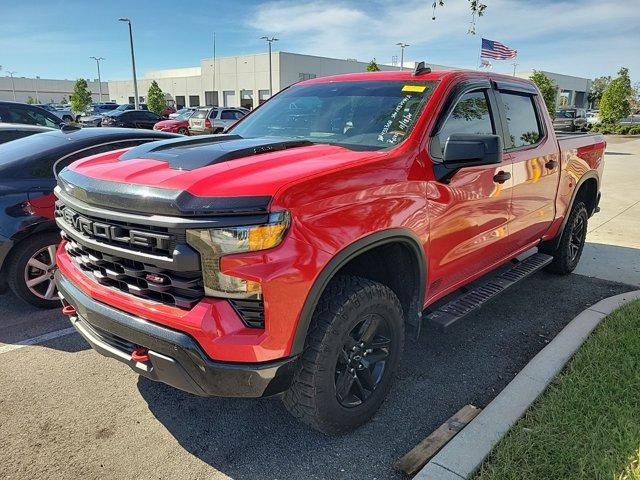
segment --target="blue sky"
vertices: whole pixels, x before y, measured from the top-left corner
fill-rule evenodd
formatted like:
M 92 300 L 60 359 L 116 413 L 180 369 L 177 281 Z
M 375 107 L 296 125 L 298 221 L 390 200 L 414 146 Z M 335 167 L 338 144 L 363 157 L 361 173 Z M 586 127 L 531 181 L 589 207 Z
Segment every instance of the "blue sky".
M 481 36 L 502 42 L 519 51 L 518 70 L 538 69 L 589 77 L 615 73 L 622 66 L 629 66 L 633 81 L 640 80 L 640 0 L 574 0 L 568 1 L 484 0 L 488 7 L 486 15 L 477 20 L 476 36 L 466 34 L 471 17 L 466 0 L 448 0 L 437 11 L 437 20 L 431 21 L 431 0 L 360 1 L 320 0 L 305 2 L 293 0 L 263 1 L 179 1 L 174 0 L 93 2 L 69 0 L 28 1 L 0 0 L 0 64 L 3 68 L 0 75 L 9 70 L 18 71 L 17 76 L 39 76 L 43 78 L 95 78 L 95 63 L 87 57 L 94 55 L 106 58 L 102 67 L 103 79 L 129 78 L 131 74 L 126 25 L 116 20 L 125 15 L 133 20 L 138 75 L 148 70 L 199 65 L 200 58 L 212 56 L 212 34 L 216 31 L 218 56 L 262 52 L 266 47 L 259 37 L 266 34 L 279 36 L 278 50 L 368 61 L 373 57 L 386 64 L 399 52 L 395 44 L 400 41 L 410 44 L 404 58 L 470 68 L 475 67 Z M 495 72 L 512 72 L 511 63 L 493 61 Z

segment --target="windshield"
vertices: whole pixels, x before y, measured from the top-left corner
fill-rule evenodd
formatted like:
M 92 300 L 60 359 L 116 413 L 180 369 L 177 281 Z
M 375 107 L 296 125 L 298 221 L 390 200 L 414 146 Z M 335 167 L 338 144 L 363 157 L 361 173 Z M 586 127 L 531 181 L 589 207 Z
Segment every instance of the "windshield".
M 192 111 L 188 111 L 183 113 L 174 116 L 173 120 L 187 120 L 192 117 L 192 116 L 194 112 Z
M 565 118 L 575 118 L 576 114 L 576 112 L 575 111 L 567 110 L 561 110 L 556 112 L 556 117 Z
M 133 109 L 133 106 L 125 104 L 121 105 L 119 105 L 115 110 L 119 111 L 123 111 Z
M 307 139 L 315 143 L 337 144 L 342 146 L 368 150 L 373 150 L 395 146 L 404 140 L 410 133 L 426 102 L 432 93 L 437 82 L 429 81 L 368 81 L 338 82 L 295 85 L 275 96 L 233 128 L 232 132 L 245 138 L 260 137 L 278 137 Z

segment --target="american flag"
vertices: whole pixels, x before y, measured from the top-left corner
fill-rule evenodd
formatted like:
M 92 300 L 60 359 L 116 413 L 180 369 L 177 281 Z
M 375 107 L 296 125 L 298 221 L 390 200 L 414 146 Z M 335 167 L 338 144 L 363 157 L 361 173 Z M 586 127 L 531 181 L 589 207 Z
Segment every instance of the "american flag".
M 517 55 L 517 50 L 509 48 L 500 42 L 489 40 L 482 38 L 481 53 L 481 58 L 489 58 L 499 60 L 503 60 L 515 58 Z

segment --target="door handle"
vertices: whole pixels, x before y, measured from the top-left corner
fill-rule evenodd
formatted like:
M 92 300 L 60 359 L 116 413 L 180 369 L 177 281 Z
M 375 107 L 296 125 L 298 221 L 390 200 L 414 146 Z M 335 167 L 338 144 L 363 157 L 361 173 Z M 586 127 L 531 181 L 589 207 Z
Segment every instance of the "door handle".
M 509 172 L 499 171 L 493 178 L 494 182 L 502 184 L 511 178 L 511 174 Z
M 545 163 L 545 167 L 550 170 L 554 169 L 558 164 L 558 162 L 557 161 L 552 159 L 553 160 L 550 160 Z

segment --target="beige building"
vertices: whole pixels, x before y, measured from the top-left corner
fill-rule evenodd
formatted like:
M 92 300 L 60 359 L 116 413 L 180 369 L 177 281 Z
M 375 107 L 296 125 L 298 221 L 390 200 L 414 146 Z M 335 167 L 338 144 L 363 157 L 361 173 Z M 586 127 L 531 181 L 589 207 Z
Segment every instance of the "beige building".
M 269 59 L 267 53 L 216 58 L 215 63 L 212 58 L 203 59 L 198 67 L 181 68 L 146 72 L 138 81 L 138 90 L 141 101 L 145 101 L 150 84 L 155 79 L 166 95 L 168 101 L 178 106 L 193 106 L 216 105 L 233 107 L 242 106 L 249 108 L 257 106 L 260 102 L 269 98 Z M 284 52 L 272 52 L 272 79 L 274 93 L 299 80 L 345 73 L 362 72 L 366 70 L 367 62 L 322 57 Z M 109 81 L 110 98 L 119 103 L 134 102 L 133 82 L 129 80 Z M 381 70 L 399 70 L 399 67 L 379 64 Z
M 161 89 L 165 92 L 168 103 L 179 107 L 212 105 L 233 107 L 242 106 L 249 108 L 257 106 L 260 102 L 269 98 L 269 61 L 267 53 L 216 58 L 215 63 L 212 58 L 203 59 L 199 66 L 193 67 L 152 71 L 146 72 L 138 81 L 138 90 L 141 102 L 145 101 L 150 84 L 153 80 L 157 81 Z M 300 80 L 324 76 L 365 71 L 368 62 L 361 62 L 351 59 L 339 59 L 284 52 L 272 52 L 272 79 L 274 92 Z M 558 104 L 565 103 L 572 106 L 586 107 L 588 93 L 591 83 L 590 79 L 544 71 L 552 79 L 558 88 Z M 132 80 L 109 80 L 109 98 L 119 103 L 133 103 L 134 99 Z M 398 65 L 377 63 L 382 70 L 400 70 Z M 426 64 L 434 70 L 451 69 L 457 68 L 433 64 Z M 518 72 L 517 77 L 528 78 L 533 72 Z M 405 69 L 412 69 L 416 63 L 412 61 L 405 61 Z
M 554 82 L 558 90 L 557 93 L 556 104 L 559 106 L 569 106 L 581 108 L 588 108 L 588 94 L 590 90 L 592 81 L 591 79 L 555 73 L 541 70 L 548 78 Z M 533 71 L 517 72 L 516 76 L 522 78 L 529 78 L 533 73 Z
M 0 78 L 0 100 L 11 101 L 26 102 L 29 97 L 33 98 L 38 103 L 59 103 L 64 99 L 68 102 L 75 84 L 75 80 L 61 80 L 55 79 L 16 77 L 4 76 Z M 92 94 L 92 98 L 94 102 L 100 102 L 100 87 L 97 80 L 91 81 L 87 80 L 89 89 Z M 108 82 L 102 82 L 102 101 L 109 101 Z

